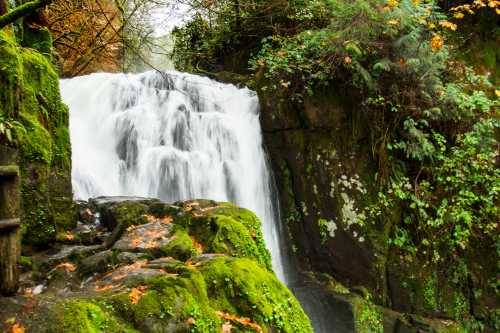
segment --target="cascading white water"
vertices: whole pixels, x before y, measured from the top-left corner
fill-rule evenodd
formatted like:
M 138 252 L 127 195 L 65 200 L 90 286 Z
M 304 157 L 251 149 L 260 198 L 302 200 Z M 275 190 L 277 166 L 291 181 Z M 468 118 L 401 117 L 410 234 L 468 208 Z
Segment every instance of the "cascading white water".
M 275 272 L 282 281 L 286 283 L 278 233 L 277 208 L 273 203 L 271 181 L 262 142 L 257 95 L 250 90 L 219 83 L 203 77 L 176 72 L 149 72 L 141 74 L 95 74 L 61 81 L 61 95 L 70 108 L 70 126 L 73 154 L 73 188 L 77 200 L 104 195 L 118 195 L 154 197 L 170 202 L 180 200 L 200 198 L 232 202 L 255 212 L 262 220 L 265 242 L 271 253 Z

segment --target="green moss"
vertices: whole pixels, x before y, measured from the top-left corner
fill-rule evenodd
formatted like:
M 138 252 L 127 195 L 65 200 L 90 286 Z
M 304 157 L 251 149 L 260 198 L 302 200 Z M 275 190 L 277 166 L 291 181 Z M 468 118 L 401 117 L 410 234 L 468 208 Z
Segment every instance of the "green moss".
M 383 333 L 384 329 L 382 321 L 382 315 L 375 305 L 368 300 L 365 300 L 357 297 L 354 301 L 354 310 L 356 333 Z
M 177 226 L 172 240 L 162 249 L 167 256 L 171 256 L 179 260 L 185 261 L 193 255 L 198 254 L 197 250 L 194 248 L 192 240 L 185 229 Z
M 52 314 L 55 317 L 54 324 L 49 331 L 51 332 L 80 333 L 103 333 L 107 332 L 126 333 L 134 333 L 138 331 L 130 327 L 113 315 L 109 313 L 98 305 L 92 302 L 83 300 L 72 300 L 67 302 L 60 304 L 53 309 Z
M 437 278 L 434 274 L 433 276 L 425 281 L 423 294 L 424 293 L 425 304 L 428 309 L 434 311 L 438 310 L 438 306 L 436 298 L 437 292 Z
M 272 269 L 270 255 L 265 246 L 260 229 L 260 222 L 251 212 L 244 210 L 237 210 L 229 207 L 228 209 L 218 210 L 209 215 L 192 219 L 189 228 L 189 232 L 201 243 L 206 246 L 206 252 L 211 253 L 223 253 L 238 257 L 247 257 L 256 260 L 257 262 L 270 270 Z
M 54 239 L 57 230 L 66 228 L 72 216 L 72 198 L 70 181 L 71 164 L 70 160 L 71 152 L 68 130 L 68 110 L 61 100 L 59 90 L 59 77 L 48 59 L 33 49 L 18 47 L 11 34 L 3 30 L 0 34 L 0 75 L 2 79 L 2 88 L 0 92 L 0 111 L 5 118 L 14 121 L 14 144 L 20 152 L 21 182 L 21 200 L 24 235 L 24 242 L 34 244 L 45 244 Z M 66 186 L 51 186 L 52 183 L 66 184 Z
M 47 28 L 31 28 L 25 25 L 24 25 L 23 29 L 22 44 L 24 46 L 30 47 L 35 49 L 46 56 L 51 57 L 52 51 L 52 42 L 53 42 L 51 34 Z
M 313 332 L 307 317 L 297 301 L 290 292 L 274 275 L 251 260 L 221 257 L 205 263 L 200 269 L 208 287 L 208 293 L 212 307 L 237 315 L 252 318 L 267 331 L 292 332 Z

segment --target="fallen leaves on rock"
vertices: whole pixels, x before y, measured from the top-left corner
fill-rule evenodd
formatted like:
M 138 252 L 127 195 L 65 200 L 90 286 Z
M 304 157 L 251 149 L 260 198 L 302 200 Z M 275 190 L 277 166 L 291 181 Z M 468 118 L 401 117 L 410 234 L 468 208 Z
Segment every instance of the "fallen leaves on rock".
M 173 222 L 174 221 L 173 217 L 169 216 L 160 217 L 156 217 L 151 215 L 144 215 L 144 218 L 149 222 L 158 222 L 166 224 L 169 224 Z
M 217 311 L 216 313 L 219 317 L 223 319 L 231 322 L 235 322 L 239 324 L 252 329 L 257 332 L 262 333 L 264 332 L 261 326 L 251 321 L 251 319 L 246 317 L 240 317 L 226 313 L 221 311 Z
M 74 264 L 70 263 L 61 263 L 54 268 L 59 269 L 63 269 L 69 272 L 74 272 L 76 270 L 76 266 Z

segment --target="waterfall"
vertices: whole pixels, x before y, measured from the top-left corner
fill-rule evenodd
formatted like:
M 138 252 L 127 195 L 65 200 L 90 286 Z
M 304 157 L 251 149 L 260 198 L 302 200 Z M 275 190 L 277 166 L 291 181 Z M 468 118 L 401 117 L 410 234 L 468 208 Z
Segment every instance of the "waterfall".
M 255 212 L 262 222 L 265 242 L 272 255 L 273 267 L 278 277 L 286 283 L 280 244 L 279 225 L 270 172 L 262 144 L 258 99 L 255 93 L 247 89 L 239 89 L 232 85 L 222 84 L 203 77 L 171 71 L 166 73 L 148 72 L 141 74 L 95 74 L 61 81 L 62 97 L 70 109 L 70 124 L 73 166 L 72 174 L 75 197 L 81 199 L 105 195 L 154 197 L 170 202 L 189 199 L 209 199 L 232 202 Z

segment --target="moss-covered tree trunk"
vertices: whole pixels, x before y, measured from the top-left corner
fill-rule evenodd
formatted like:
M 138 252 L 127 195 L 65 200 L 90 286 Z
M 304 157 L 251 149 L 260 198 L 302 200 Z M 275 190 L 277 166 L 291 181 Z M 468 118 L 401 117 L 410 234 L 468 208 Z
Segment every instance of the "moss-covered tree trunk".
M 14 22 L 23 17 L 32 13 L 38 9 L 50 4 L 53 0 L 36 0 L 27 2 L 17 7 L 13 10 L 7 13 L 7 5 L 6 0 L 0 0 L 0 13 L 3 16 L 0 16 L 0 29 Z M 4 7 L 5 13 L 2 13 L 2 7 Z

